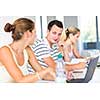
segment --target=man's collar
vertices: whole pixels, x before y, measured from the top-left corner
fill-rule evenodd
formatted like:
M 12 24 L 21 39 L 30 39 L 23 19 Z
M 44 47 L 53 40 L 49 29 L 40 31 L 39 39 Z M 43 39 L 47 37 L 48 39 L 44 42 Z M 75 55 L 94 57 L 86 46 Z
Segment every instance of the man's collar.
M 52 49 L 58 46 L 56 45 L 58 44 L 53 44 L 51 48 L 50 45 L 47 39 L 48 38 L 44 38 L 45 43 L 47 44 L 48 48 Z

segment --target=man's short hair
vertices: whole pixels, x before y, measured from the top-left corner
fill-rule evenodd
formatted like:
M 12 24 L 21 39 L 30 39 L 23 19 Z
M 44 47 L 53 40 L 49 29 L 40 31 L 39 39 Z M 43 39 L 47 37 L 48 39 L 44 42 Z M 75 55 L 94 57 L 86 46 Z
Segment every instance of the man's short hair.
M 63 25 L 61 21 L 57 20 L 53 20 L 49 22 L 48 27 L 49 32 L 54 24 L 55 25 L 60 28 L 63 28 Z

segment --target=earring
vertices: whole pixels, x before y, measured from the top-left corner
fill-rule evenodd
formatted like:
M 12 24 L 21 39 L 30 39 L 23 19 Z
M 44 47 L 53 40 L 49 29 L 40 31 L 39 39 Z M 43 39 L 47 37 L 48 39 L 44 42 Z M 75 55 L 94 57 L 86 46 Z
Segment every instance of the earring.
M 22 36 L 24 34 L 20 32 L 19 35 Z

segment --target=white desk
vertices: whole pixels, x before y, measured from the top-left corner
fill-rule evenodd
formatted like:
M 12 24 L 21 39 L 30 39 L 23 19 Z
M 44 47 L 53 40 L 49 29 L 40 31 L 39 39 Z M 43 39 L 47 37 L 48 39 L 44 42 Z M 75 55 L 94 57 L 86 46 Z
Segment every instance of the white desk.
M 55 83 L 55 81 L 49 81 L 45 80 L 41 80 L 36 83 Z
M 94 74 L 92 78 L 89 82 L 90 83 L 100 83 L 100 68 L 98 66 L 95 70 Z M 38 83 L 57 83 L 55 81 L 51 81 L 42 80 L 38 81 Z

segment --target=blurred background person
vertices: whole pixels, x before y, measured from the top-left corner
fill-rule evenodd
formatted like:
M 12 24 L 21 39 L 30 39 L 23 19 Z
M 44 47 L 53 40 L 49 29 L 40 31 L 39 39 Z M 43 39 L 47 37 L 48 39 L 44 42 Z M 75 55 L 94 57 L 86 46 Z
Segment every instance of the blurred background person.
M 73 57 L 78 58 L 85 58 L 81 56 L 78 50 L 77 45 L 78 40 L 80 35 L 80 29 L 76 28 L 78 27 L 71 26 L 66 29 L 64 31 L 61 37 L 61 39 L 59 43 L 59 44 L 62 49 L 61 49 L 63 53 L 64 57 L 64 59 L 66 62 L 70 62 Z
M 84 57 L 80 55 L 79 50 L 78 52 L 77 44 L 80 34 L 80 29 L 76 28 L 78 27 L 71 26 L 69 27 L 63 31 L 60 42 L 59 43 L 61 53 L 62 52 L 65 62 L 68 62 L 66 63 L 71 62 L 72 58 L 84 58 Z M 67 75 L 68 79 L 69 79 L 73 78 L 72 73 L 72 71 L 68 71 Z

